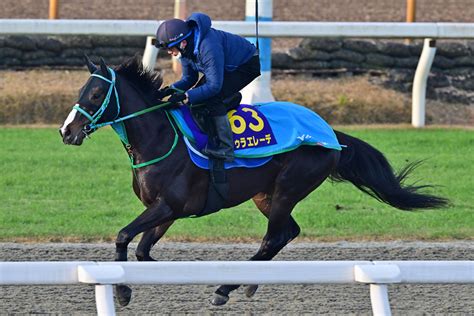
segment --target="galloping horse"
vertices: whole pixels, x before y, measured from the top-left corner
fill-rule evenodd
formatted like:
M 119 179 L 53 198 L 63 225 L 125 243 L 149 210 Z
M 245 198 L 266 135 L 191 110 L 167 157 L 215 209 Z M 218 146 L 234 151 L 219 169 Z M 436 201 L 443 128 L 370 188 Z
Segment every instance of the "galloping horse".
M 127 246 L 139 233 L 143 234 L 136 250 L 136 256 L 139 261 L 153 261 L 149 250 L 165 233 L 175 220 L 194 215 L 199 215 L 205 204 L 209 185 L 208 171 L 197 167 L 191 160 L 181 133 L 170 116 L 159 90 L 162 84 L 162 78 L 158 73 L 146 71 L 136 57 L 113 69 L 108 67 L 102 59 L 99 67 L 85 57 L 91 76 L 81 90 L 78 101 L 59 130 L 65 144 L 80 145 L 87 136 L 101 126 L 112 125 L 119 135 L 130 158 L 133 167 L 133 190 L 147 209 L 119 232 L 116 241 L 115 261 L 127 261 Z M 236 206 L 252 198 L 257 207 L 268 219 L 267 231 L 257 252 L 250 260 L 270 260 L 287 244 L 299 234 L 300 230 L 291 213 L 296 204 L 317 188 L 329 177 L 337 181 L 349 181 L 359 189 L 380 201 L 399 209 L 406 210 L 443 207 L 448 203 L 447 199 L 418 192 L 423 186 L 410 186 L 402 183 L 417 164 L 410 164 L 396 174 L 382 153 L 363 141 L 335 130 L 339 143 L 348 146 L 341 151 L 317 146 L 301 146 L 291 151 L 275 155 L 269 162 L 257 168 L 235 168 L 227 170 L 229 190 L 225 208 Z M 212 303 L 218 305 L 227 303 L 229 293 L 240 285 L 222 285 L 216 291 Z M 132 290 L 124 284 L 116 287 L 117 298 L 122 305 L 129 304 Z M 257 285 L 246 288 L 246 294 L 251 297 L 257 289 Z

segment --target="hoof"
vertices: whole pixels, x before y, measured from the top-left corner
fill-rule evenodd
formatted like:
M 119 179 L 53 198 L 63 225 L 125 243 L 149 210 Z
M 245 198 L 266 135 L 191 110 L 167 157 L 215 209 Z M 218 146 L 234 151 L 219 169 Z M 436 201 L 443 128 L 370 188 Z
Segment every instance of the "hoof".
M 254 296 L 258 288 L 258 285 L 247 285 L 245 289 L 245 293 L 246 297 L 250 298 L 250 297 Z
M 216 306 L 220 306 L 226 304 L 229 299 L 229 296 L 225 295 L 218 294 L 214 294 L 214 296 L 212 300 L 211 299 L 211 304 Z
M 136 255 L 137 261 L 158 261 L 156 260 L 150 256 L 141 256 L 137 255 L 137 257 Z
M 125 285 L 117 285 L 115 288 L 115 294 L 119 304 L 121 305 L 119 306 L 127 306 L 129 303 L 131 299 L 132 293 L 132 289 L 129 287 Z

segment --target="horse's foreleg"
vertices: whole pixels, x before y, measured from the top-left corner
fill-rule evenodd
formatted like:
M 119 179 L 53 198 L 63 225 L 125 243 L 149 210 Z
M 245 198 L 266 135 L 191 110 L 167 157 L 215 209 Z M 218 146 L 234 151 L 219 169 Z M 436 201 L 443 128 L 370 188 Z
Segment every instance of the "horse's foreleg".
M 175 222 L 173 221 L 169 221 L 152 229 L 145 232 L 144 233 L 137 247 L 136 252 L 136 257 L 138 261 L 155 261 L 150 255 L 150 251 L 153 246 L 157 243 L 166 232 L 170 226 Z
M 133 221 L 119 232 L 116 241 L 116 254 L 115 261 L 127 261 L 127 247 L 134 237 L 140 233 L 151 229 L 157 226 L 175 219 L 173 217 L 173 212 L 163 199 L 161 199 L 148 208 Z
M 306 146 L 302 146 L 301 148 L 288 154 L 288 158 L 276 179 L 274 188 L 270 197 L 262 193 L 254 197 L 254 202 L 262 213 L 269 218 L 267 232 L 258 251 L 250 260 L 271 260 L 284 247 L 300 233 L 300 228 L 292 217 L 291 213 L 296 204 L 319 186 L 329 175 L 329 174 L 335 167 L 339 158 L 339 152 L 322 148 Z M 226 304 L 229 292 L 239 287 L 235 285 L 226 285 L 220 287 L 216 292 L 213 302 L 215 304 Z M 257 285 L 250 285 L 245 292 L 247 296 L 253 295 L 257 289 Z
M 129 244 L 135 236 L 142 232 L 147 231 L 153 228 L 171 221 L 175 220 L 173 212 L 163 199 L 161 199 L 148 208 L 132 222 L 120 231 L 116 240 L 116 250 L 115 261 L 127 261 L 127 248 Z M 130 302 L 132 290 L 127 285 L 119 285 L 115 287 L 116 295 L 120 305 L 125 306 Z

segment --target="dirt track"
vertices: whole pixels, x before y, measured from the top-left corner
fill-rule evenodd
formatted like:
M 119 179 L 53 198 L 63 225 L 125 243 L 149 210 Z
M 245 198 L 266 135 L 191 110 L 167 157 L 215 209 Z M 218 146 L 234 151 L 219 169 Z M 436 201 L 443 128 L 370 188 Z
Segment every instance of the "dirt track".
M 133 286 L 134 295 L 129 306 L 117 309 L 118 314 L 126 315 L 137 314 L 279 314 L 283 315 L 304 314 L 371 314 L 369 288 L 365 285 L 348 286 L 344 285 L 294 285 L 262 286 L 253 299 L 246 298 L 242 290 L 236 290 L 227 305 L 220 307 L 211 306 L 209 302 L 216 286 Z M 401 242 L 383 243 L 348 243 L 343 242 L 331 244 L 296 243 L 283 250 L 276 260 L 474 260 L 474 244 L 470 242 L 448 243 L 405 243 Z M 93 286 L 10 286 L 1 288 L 0 313 L 57 314 L 95 314 L 95 308 Z M 393 315 L 444 314 L 474 315 L 474 285 L 392 285 L 389 289 Z M 7 244 L 0 244 L 0 256 L 2 261 L 30 261 L 34 260 L 49 261 L 84 260 L 109 261 L 113 256 L 114 244 Z M 153 253 L 154 257 L 159 260 L 243 260 L 251 256 L 258 247 L 258 244 L 221 244 L 177 243 L 165 242 L 156 247 Z M 132 259 L 134 245 L 129 258 Z
M 401 22 L 406 20 L 406 0 L 395 1 L 391 0 L 293 0 L 273 0 L 274 20 L 313 21 L 383 21 Z M 170 18 L 174 11 L 174 1 L 167 0 L 59 0 L 59 17 L 65 19 L 152 19 L 156 20 Z M 472 22 L 474 18 L 474 8 L 471 0 L 417 0 L 416 20 L 420 22 Z M 225 1 L 217 0 L 187 0 L 188 12 L 200 11 L 208 13 L 213 19 L 224 20 L 242 20 L 245 16 L 245 0 L 229 0 Z M 49 1 L 27 0 L 2 0 L 3 5 L 0 14 L 0 18 L 48 18 Z

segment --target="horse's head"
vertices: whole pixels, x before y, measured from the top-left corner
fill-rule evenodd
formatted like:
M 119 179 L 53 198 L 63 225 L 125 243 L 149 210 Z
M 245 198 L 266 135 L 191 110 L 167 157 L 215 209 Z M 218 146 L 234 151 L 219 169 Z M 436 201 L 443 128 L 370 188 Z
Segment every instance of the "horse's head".
M 101 122 L 110 121 L 114 119 L 118 116 L 120 109 L 117 90 L 115 85 L 116 83 L 115 73 L 110 67 L 109 69 L 102 58 L 100 62 L 100 67 L 98 67 L 85 55 L 87 66 L 91 74 L 91 76 L 80 91 L 78 100 L 61 127 L 59 131 L 65 144 L 76 145 L 81 145 L 85 137 L 93 132 Z

